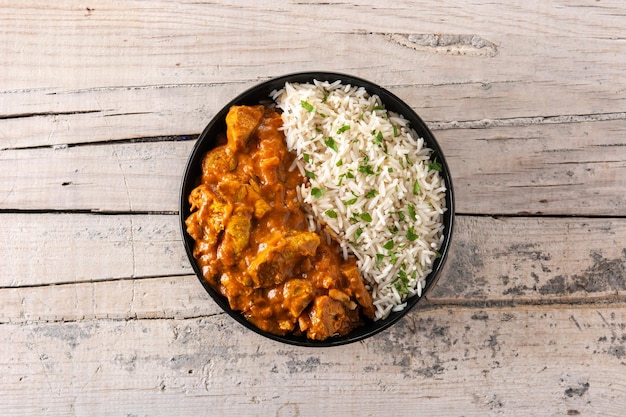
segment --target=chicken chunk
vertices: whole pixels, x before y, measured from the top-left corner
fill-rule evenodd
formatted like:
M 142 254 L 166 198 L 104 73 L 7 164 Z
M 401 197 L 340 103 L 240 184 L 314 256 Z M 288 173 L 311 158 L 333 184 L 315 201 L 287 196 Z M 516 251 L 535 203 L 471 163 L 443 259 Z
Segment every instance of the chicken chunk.
M 264 114 L 264 106 L 259 105 L 255 106 L 232 106 L 226 116 L 227 134 L 227 145 L 230 150 L 234 152 L 244 149 L 248 140 L 259 124 Z
M 218 250 L 218 254 L 224 265 L 231 266 L 236 263 L 244 249 L 248 247 L 251 228 L 251 214 L 246 210 L 238 207 L 225 224 L 224 236 Z
M 297 319 L 305 308 L 310 304 L 314 297 L 313 285 L 307 279 L 291 279 L 286 281 L 283 288 L 283 307 L 288 310 L 292 318 Z
M 301 260 L 305 257 L 310 257 L 314 255 L 320 242 L 319 235 L 306 231 L 293 231 L 285 235 L 276 235 L 271 237 L 265 244 L 265 249 L 261 250 L 255 258 L 250 262 L 249 272 L 254 282 L 256 287 L 265 287 L 280 284 L 287 278 L 286 274 Z
M 213 149 L 211 152 L 207 152 L 203 158 L 202 161 L 203 182 L 210 183 L 215 182 L 217 179 L 222 178 L 225 173 L 229 173 L 236 169 L 237 165 L 237 159 L 235 155 L 226 145 L 222 145 Z
M 373 305 L 373 300 L 371 295 L 366 288 L 355 261 L 353 262 L 345 263 L 341 268 L 341 272 L 344 278 L 348 280 L 349 286 L 349 290 L 362 308 L 364 314 L 368 317 L 372 319 L 375 317 L 375 309 Z
M 186 219 L 186 224 L 188 233 L 197 240 L 205 240 L 208 235 L 212 239 L 216 239 L 218 233 L 223 230 L 225 221 L 230 215 L 233 207 L 226 201 L 221 198 L 206 184 L 201 184 L 190 193 L 189 202 L 192 210 L 196 210 L 190 217 Z
M 310 314 L 309 312 L 310 323 L 307 329 L 307 336 L 312 339 L 319 340 L 324 340 L 330 337 L 347 333 L 352 327 L 352 323 L 346 313 L 346 311 L 342 303 L 337 301 L 326 295 L 315 298 Z

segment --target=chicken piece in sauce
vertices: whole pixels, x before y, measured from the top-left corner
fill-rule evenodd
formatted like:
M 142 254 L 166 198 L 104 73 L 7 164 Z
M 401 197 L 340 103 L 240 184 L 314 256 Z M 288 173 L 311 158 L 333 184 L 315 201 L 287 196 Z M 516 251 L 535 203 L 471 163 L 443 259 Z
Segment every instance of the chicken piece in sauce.
M 292 333 L 318 340 L 344 335 L 362 324 L 365 317 L 374 318 L 372 299 L 363 282 L 354 258 L 344 259 L 340 256 L 338 244 L 309 231 L 305 213 L 298 199 L 296 188 L 306 180 L 297 170 L 288 170 L 296 157 L 286 149 L 280 114 L 273 109 L 260 106 L 233 106 L 226 117 L 227 131 L 220 137 L 220 144 L 203 157 L 201 181 L 189 196 L 191 213 L 186 220 L 187 231 L 195 241 L 194 255 L 208 283 L 227 298 L 232 309 L 240 311 L 261 330 L 281 335 Z

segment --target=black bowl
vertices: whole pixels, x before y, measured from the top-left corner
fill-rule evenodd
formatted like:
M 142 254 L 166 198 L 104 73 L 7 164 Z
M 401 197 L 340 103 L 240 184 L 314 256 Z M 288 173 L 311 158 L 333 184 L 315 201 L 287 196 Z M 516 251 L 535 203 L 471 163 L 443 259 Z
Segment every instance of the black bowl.
M 262 331 L 251 323 L 240 313 L 231 309 L 226 299 L 214 289 L 203 279 L 202 274 L 193 257 L 194 240 L 186 233 L 185 219 L 190 213 L 188 197 L 201 173 L 201 161 L 204 154 L 215 146 L 217 134 L 226 130 L 225 117 L 230 107 L 234 105 L 253 105 L 271 101 L 270 93 L 283 87 L 286 82 L 297 83 L 311 82 L 315 80 L 332 82 L 338 80 L 345 84 L 364 87 L 370 95 L 377 94 L 387 110 L 401 114 L 409 121 L 411 126 L 433 151 L 431 158 L 436 158 L 442 165 L 441 175 L 445 179 L 447 190 L 445 198 L 447 209 L 444 215 L 444 241 L 439 251 L 441 256 L 434 261 L 433 270 L 426 278 L 426 285 L 422 293 L 422 297 L 434 285 L 446 259 L 453 230 L 454 212 L 454 201 L 451 177 L 447 163 L 441 149 L 430 130 L 422 120 L 409 106 L 396 96 L 385 89 L 366 80 L 349 75 L 327 72 L 304 72 L 281 76 L 258 84 L 234 98 L 219 111 L 200 135 L 192 151 L 185 169 L 180 197 L 180 221 L 185 249 L 197 276 L 208 293 L 222 309 L 237 321 L 253 331 L 273 340 L 289 344 L 310 347 L 321 347 L 342 345 L 362 340 L 386 329 L 397 322 L 411 310 L 418 302 L 421 297 L 415 296 L 408 300 L 406 308 L 399 312 L 392 312 L 385 320 L 369 321 L 363 326 L 342 337 L 332 338 L 322 341 L 309 340 L 305 337 L 292 335 L 280 336 Z

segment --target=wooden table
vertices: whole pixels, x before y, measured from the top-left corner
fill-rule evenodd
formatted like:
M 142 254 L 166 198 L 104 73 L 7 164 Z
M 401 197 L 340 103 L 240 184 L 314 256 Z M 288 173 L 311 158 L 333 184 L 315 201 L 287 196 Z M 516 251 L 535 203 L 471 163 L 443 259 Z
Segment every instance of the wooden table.
M 320 415 L 367 416 L 626 415 L 626 6 L 622 0 L 580 0 L 505 2 L 461 1 L 266 2 L 246 1 L 1 1 L 0 23 L 0 338 L 0 415 L 100 416 L 245 415 L 307 416 Z M 178 193 L 184 165 L 199 133 L 219 108 L 248 87 L 274 76 L 305 70 L 339 71 L 366 78 L 385 87 L 408 102 L 428 122 L 449 160 L 456 190 L 457 222 L 450 255 L 437 287 L 397 326 L 365 341 L 337 348 L 315 349 L 278 344 L 249 331 L 223 313 L 206 294 L 186 259 L 178 225 Z

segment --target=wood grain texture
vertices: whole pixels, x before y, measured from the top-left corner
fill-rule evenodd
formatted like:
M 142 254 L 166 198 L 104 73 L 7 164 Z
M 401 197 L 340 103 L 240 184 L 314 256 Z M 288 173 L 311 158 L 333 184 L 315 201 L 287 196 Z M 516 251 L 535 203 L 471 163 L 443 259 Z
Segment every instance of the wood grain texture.
M 494 303 L 553 303 L 607 300 L 624 300 L 626 288 L 626 219 L 558 218 L 502 218 L 458 216 L 450 253 L 437 284 L 427 298 L 433 303 L 479 305 Z M 53 214 L 19 213 L 0 215 L 0 220 L 5 226 L 0 231 L 0 288 L 23 291 L 20 287 L 35 287 L 29 295 L 37 299 L 54 298 L 55 291 L 89 291 L 72 286 L 73 282 L 85 284 L 85 288 L 100 288 L 87 283 L 104 282 L 102 288 L 121 286 L 119 291 L 133 293 L 136 284 L 132 279 L 160 278 L 152 284 L 142 284 L 156 287 L 149 292 L 170 291 L 156 289 L 172 278 L 171 286 L 180 277 L 181 291 L 197 298 L 198 286 L 182 278 L 193 273 L 182 244 L 178 217 L 174 215 L 108 215 L 61 213 Z M 23 310 L 17 302 L 4 311 L 5 317 L 14 320 L 25 315 Z M 66 298 L 61 298 L 57 303 L 63 318 L 69 313 L 73 320 L 81 317 L 80 313 L 72 314 L 71 308 L 77 301 L 67 303 L 70 309 L 61 306 Z M 121 303 L 117 310 L 101 313 L 96 317 L 121 316 L 129 304 Z M 35 317 L 46 317 L 36 309 L 26 315 Z M 193 311 L 202 306 L 188 304 Z M 70 284 L 69 288 L 50 284 Z M 124 282 L 106 284 L 117 279 Z M 135 317 L 129 310 L 128 318 Z
M 103 416 L 235 415 L 482 416 L 626 416 L 626 153 L 626 8 L 621 0 L 490 2 L 482 0 L 419 1 L 399 0 L 254 2 L 249 0 L 215 1 L 20 1 L 0 0 L 0 298 L 4 301 L 0 319 L 0 415 Z M 178 195 L 182 172 L 197 135 L 226 102 L 255 83 L 286 73 L 315 70 L 339 71 L 369 79 L 403 98 L 432 128 L 452 168 L 458 216 L 450 254 L 436 287 L 398 325 L 361 343 L 329 349 L 308 349 L 276 344 L 249 331 L 219 310 L 195 277 L 182 245 L 178 216 Z
M 0 326 L 3 345 L 1 385 L 5 394 L 0 411 L 30 415 L 46 413 L 61 416 L 93 414 L 104 415 L 131 414 L 141 416 L 218 414 L 223 415 L 291 415 L 330 414 L 380 416 L 414 415 L 416 409 L 423 416 L 459 415 L 472 416 L 512 414 L 521 410 L 530 415 L 587 415 L 622 416 L 626 410 L 626 353 L 625 306 L 591 306 L 584 308 L 533 307 L 486 309 L 444 308 L 412 313 L 397 326 L 364 342 L 337 348 L 319 349 L 278 346 L 221 315 L 204 318 L 173 320 L 87 320 L 79 322 Z
M 621 216 L 626 213 L 626 199 L 614 190 L 626 182 L 626 123 L 622 120 L 536 124 L 521 126 L 496 126 L 483 129 L 450 129 L 434 131 L 452 171 L 457 212 L 475 214 L 509 214 L 596 215 Z M 110 212 L 177 211 L 182 174 L 194 142 L 187 137 L 144 142 L 44 147 L 28 149 L 6 149 L 0 153 L 0 209 L 25 210 L 84 210 Z

